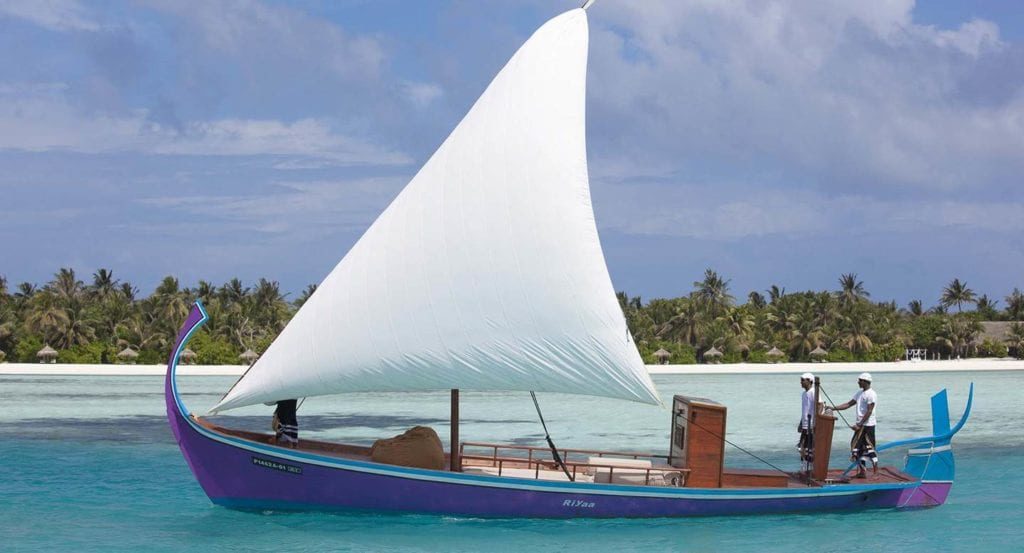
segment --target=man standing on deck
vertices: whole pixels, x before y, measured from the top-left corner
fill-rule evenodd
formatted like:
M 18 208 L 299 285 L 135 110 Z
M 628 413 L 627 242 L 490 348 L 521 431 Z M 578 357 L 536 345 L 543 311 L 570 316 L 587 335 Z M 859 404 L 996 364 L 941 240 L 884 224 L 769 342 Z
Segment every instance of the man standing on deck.
M 801 396 L 801 417 L 797 427 L 799 435 L 798 447 L 803 470 L 809 474 L 813 465 L 813 437 L 815 392 L 814 387 L 814 376 L 810 373 L 803 373 L 800 383 L 804 391 Z
M 852 428 L 855 433 L 852 443 L 851 460 L 858 462 L 858 472 L 855 478 L 866 478 L 866 461 L 871 460 L 873 468 L 873 474 L 877 475 L 878 465 L 878 459 L 875 450 L 875 441 L 876 411 L 877 393 L 871 388 L 872 378 L 869 372 L 859 374 L 858 383 L 861 390 L 856 393 L 851 400 L 843 404 L 836 406 L 836 410 L 843 410 L 855 405 L 857 406 L 857 422 Z

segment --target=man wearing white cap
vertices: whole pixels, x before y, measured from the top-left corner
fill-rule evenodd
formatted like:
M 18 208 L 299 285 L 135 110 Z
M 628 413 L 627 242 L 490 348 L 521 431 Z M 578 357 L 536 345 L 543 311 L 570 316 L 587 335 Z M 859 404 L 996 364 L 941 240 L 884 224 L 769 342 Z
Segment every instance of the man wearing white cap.
M 801 377 L 801 386 L 804 390 L 801 397 L 801 418 L 798 424 L 797 429 L 800 435 L 798 447 L 802 464 L 802 470 L 809 472 L 813 464 L 813 432 L 815 396 L 814 385 L 814 376 L 810 373 L 804 373 Z
M 846 403 L 836 406 L 836 410 L 843 410 L 855 405 L 857 406 L 857 423 L 852 427 L 855 433 L 852 442 L 851 459 L 858 462 L 858 471 L 857 478 L 865 478 L 867 461 L 871 461 L 873 468 L 873 473 L 877 475 L 878 459 L 875 450 L 875 443 L 876 409 L 877 395 L 875 391 L 871 389 L 872 378 L 870 373 L 864 372 L 859 375 L 858 384 L 861 389 Z

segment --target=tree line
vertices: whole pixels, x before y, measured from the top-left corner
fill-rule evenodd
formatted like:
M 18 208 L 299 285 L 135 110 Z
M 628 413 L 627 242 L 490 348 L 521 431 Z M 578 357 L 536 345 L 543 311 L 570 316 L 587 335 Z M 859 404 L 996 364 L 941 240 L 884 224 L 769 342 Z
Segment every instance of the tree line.
M 693 282 L 693 290 L 686 296 L 669 299 L 653 299 L 645 304 L 640 299 L 619 291 L 618 298 L 630 329 L 646 363 L 658 362 L 653 353 L 661 348 L 671 354 L 670 363 L 693 363 L 705 361 L 704 354 L 713 348 L 722 353 L 720 360 L 726 362 L 766 362 L 772 360 L 767 352 L 777 347 L 783 354 L 783 360 L 808 361 L 817 348 L 824 350 L 828 361 L 893 361 L 904 357 L 906 348 L 923 349 L 929 358 L 984 356 L 1006 357 L 1010 352 L 1022 357 L 1024 344 L 1024 294 L 1016 288 L 1004 298 L 1005 307 L 1000 309 L 999 300 L 978 294 L 959 279 L 954 279 L 944 289 L 937 305 L 926 309 L 922 301 L 914 300 L 901 309 L 894 301 L 875 302 L 856 273 L 843 274 L 839 277 L 837 290 L 792 292 L 773 284 L 766 291 L 750 291 L 744 304 L 738 304 L 729 287 L 730 282 L 711 269 L 706 269 L 703 280 Z M 977 340 L 982 331 L 981 321 L 1011 321 L 1008 340 Z
M 900 309 L 895 302 L 875 302 L 855 273 L 840 275 L 838 290 L 790 292 L 776 285 L 749 293 L 741 305 L 730 292 L 730 282 L 709 268 L 687 296 L 646 301 L 619 291 L 618 298 L 629 327 L 645 361 L 655 363 L 654 351 L 669 351 L 671 363 L 703 363 L 705 353 L 715 347 L 724 362 L 766 362 L 771 348 L 778 348 L 788 360 L 808 360 L 816 347 L 826 350 L 829 361 L 891 361 L 903 356 L 905 348 L 924 349 L 931 356 L 1024 356 L 1024 294 L 1016 288 L 1001 301 L 976 292 L 956 278 L 946 286 L 937 304 L 927 309 L 919 299 Z M 249 348 L 261 354 L 317 287 L 311 284 L 296 299 L 289 301 L 277 282 L 262 278 L 251 287 L 236 278 L 218 286 L 202 280 L 193 288 L 181 286 L 177 278 L 167 275 L 149 296 L 141 299 L 137 286 L 115 278 L 111 269 L 97 269 L 86 284 L 71 268 L 62 268 L 42 287 L 24 281 L 11 289 L 6 278 L 0 275 L 0 361 L 34 362 L 44 345 L 57 350 L 58 363 L 115 363 L 119 352 L 129 350 L 139 355 L 134 362 L 156 364 L 165 362 L 180 326 L 194 301 L 201 299 L 210 318 L 189 344 L 200 364 L 239 364 L 239 355 Z M 982 321 L 1012 321 L 1007 341 L 978 341 Z
M 117 354 L 127 349 L 138 354 L 134 361 L 139 363 L 158 364 L 166 362 L 178 330 L 196 299 L 201 300 L 210 318 L 190 343 L 199 364 L 240 364 L 239 354 L 248 349 L 262 353 L 316 287 L 310 284 L 295 301 L 287 301 L 277 282 L 261 278 L 252 288 L 235 278 L 219 286 L 201 280 L 194 288 L 182 287 L 176 277 L 166 276 L 148 297 L 140 298 L 138 288 L 129 282 L 116 279 L 110 269 L 100 269 L 93 273 L 89 283 L 83 282 L 72 268 L 62 268 L 43 287 L 25 281 L 11 289 L 5 277 L 0 278 L 0 361 L 35 362 L 39 351 L 47 345 L 56 350 L 58 363 L 115 363 L 118 359 Z

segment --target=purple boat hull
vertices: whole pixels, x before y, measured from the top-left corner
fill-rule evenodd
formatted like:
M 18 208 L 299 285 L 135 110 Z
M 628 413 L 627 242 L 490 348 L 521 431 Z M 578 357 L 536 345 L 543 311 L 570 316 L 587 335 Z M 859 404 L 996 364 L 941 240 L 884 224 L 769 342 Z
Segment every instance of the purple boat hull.
M 597 517 L 673 517 L 833 511 L 937 506 L 945 501 L 953 481 L 921 481 L 798 488 L 707 489 L 555 482 L 398 467 L 276 447 L 216 432 L 194 421 L 180 400 L 174 379 L 178 356 L 192 333 L 205 319 L 205 311 L 197 304 L 181 331 L 167 371 L 165 396 L 169 423 L 188 465 L 206 494 L 217 505 L 242 509 L 375 511 L 428 513 L 480 517 L 531 517 L 554 518 Z

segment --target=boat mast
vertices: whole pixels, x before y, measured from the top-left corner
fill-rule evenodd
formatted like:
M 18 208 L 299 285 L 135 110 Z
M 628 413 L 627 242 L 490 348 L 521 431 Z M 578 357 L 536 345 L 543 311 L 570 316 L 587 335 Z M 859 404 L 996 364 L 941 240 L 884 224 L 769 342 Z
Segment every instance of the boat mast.
M 593 5 L 593 3 L 597 0 L 586 0 L 582 6 L 582 9 L 586 10 Z
M 459 389 L 451 389 L 450 434 L 450 472 L 461 472 L 461 461 L 459 441 Z

